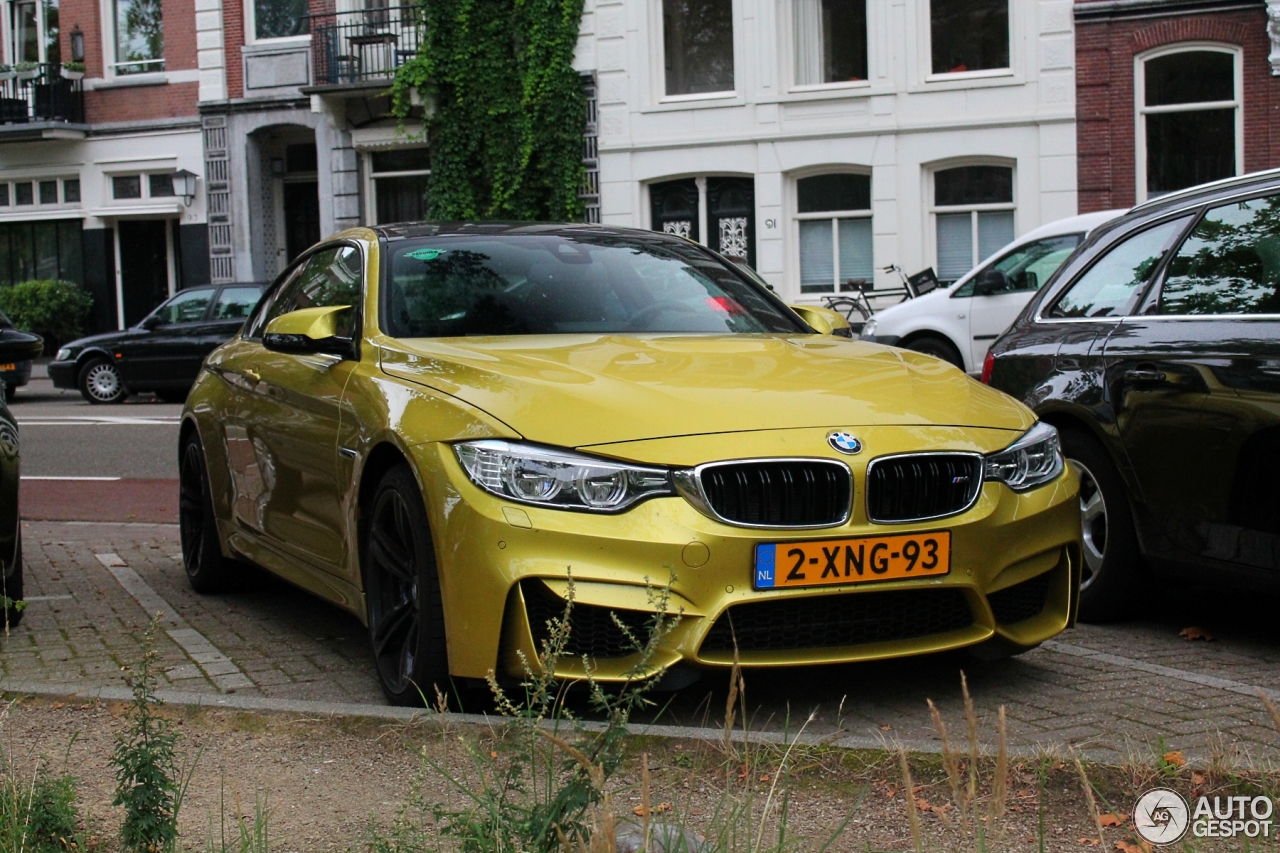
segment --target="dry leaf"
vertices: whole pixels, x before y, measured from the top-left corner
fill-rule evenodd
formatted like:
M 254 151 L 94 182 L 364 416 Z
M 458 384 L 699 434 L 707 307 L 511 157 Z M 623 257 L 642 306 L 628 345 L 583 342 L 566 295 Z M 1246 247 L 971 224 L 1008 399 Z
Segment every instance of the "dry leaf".
M 770 781 L 770 774 L 760 774 L 759 781 L 763 783 L 766 783 Z
M 1181 767 L 1187 764 L 1185 757 L 1181 751 L 1171 751 L 1164 754 L 1162 758 L 1165 763 L 1177 767 Z
M 491 759 L 495 759 L 498 758 L 498 754 L 496 751 L 492 751 L 488 754 Z
M 1088 846 L 1099 846 L 1101 843 L 1101 839 L 1089 838 L 1078 838 L 1077 843 Z
M 1114 845 L 1114 849 L 1123 853 L 1151 853 L 1151 848 L 1146 842 L 1139 840 L 1138 844 L 1125 841 L 1116 841 Z
M 954 804 L 948 803 L 941 806 L 934 807 L 933 809 L 934 813 L 939 814 L 945 814 L 950 811 L 954 809 Z
M 1127 815 L 1119 815 L 1112 813 L 1108 813 L 1100 816 L 1099 821 L 1100 825 L 1104 827 L 1117 827 L 1123 825 L 1127 819 Z
M 1192 781 L 1193 785 L 1197 787 L 1203 786 L 1206 782 L 1206 774 L 1201 771 L 1193 771 Z
M 672 806 L 670 803 L 661 803 L 649 808 L 649 815 L 663 813 L 671 810 Z M 639 805 L 633 808 L 633 813 L 638 816 L 643 817 L 645 810 L 643 805 Z
M 915 800 L 916 807 L 921 811 L 925 812 L 929 812 L 933 811 L 933 806 L 925 799 L 917 797 Z
M 880 724 L 879 729 L 883 731 L 888 731 L 892 730 L 892 726 L 888 724 Z
M 1193 626 L 1190 626 L 1183 629 L 1179 632 L 1180 636 L 1188 641 L 1201 640 L 1208 642 L 1215 639 L 1213 634 L 1201 628 Z

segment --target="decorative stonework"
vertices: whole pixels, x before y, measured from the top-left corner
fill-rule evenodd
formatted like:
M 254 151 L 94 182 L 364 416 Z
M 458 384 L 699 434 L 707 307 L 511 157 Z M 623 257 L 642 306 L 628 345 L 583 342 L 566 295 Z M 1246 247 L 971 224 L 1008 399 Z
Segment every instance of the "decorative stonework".
M 746 217 L 719 218 L 719 251 L 723 256 L 744 259 L 749 258 L 747 227 L 748 221 Z
M 1280 0 L 1267 0 L 1267 11 L 1268 19 L 1267 30 L 1271 45 L 1271 49 L 1268 57 L 1272 70 L 1273 76 L 1280 76 Z
M 673 220 L 663 223 L 663 232 L 676 235 L 687 239 L 690 238 L 692 222 L 689 220 Z

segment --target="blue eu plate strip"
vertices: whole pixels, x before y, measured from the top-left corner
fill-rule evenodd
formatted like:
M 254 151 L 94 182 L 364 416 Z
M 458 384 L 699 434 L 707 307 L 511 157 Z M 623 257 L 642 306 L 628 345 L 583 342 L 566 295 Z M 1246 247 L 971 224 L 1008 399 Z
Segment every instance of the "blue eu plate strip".
M 754 587 L 758 589 L 775 588 L 775 564 L 776 546 L 772 544 L 759 544 L 756 549 L 755 574 Z

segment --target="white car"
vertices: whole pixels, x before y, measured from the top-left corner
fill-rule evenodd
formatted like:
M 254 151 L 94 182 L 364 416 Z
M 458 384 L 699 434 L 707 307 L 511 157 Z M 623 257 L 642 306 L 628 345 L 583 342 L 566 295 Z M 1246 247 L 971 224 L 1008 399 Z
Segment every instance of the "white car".
M 1124 210 L 1109 210 L 1065 218 L 1034 229 L 1001 249 L 953 284 L 876 312 L 862 327 L 861 339 L 912 349 L 946 360 L 974 375 L 980 371 L 990 344 L 1011 324 L 1031 298 L 1093 229 L 1123 214 Z

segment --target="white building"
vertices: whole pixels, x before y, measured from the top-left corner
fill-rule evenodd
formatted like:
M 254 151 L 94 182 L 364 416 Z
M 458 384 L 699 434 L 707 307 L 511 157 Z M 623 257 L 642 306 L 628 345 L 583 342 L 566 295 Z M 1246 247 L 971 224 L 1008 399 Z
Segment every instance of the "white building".
M 597 73 L 600 221 L 684 233 L 728 254 L 746 255 L 786 300 L 813 301 L 853 279 L 873 279 L 878 287 L 898 286 L 896 276 L 881 269 L 896 262 L 910 273 L 931 265 L 946 282 L 1016 235 L 1077 211 L 1073 24 L 1071 0 L 587 0 L 576 67 Z

